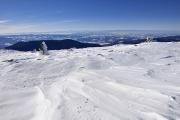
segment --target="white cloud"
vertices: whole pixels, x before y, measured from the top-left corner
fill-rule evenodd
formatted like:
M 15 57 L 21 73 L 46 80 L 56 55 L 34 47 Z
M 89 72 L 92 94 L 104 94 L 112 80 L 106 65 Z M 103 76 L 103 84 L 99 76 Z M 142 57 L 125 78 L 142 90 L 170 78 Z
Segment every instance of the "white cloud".
M 0 32 L 1 34 L 6 33 L 10 33 L 27 32 L 41 32 L 56 31 L 71 30 L 73 27 L 75 23 L 79 23 L 79 21 L 78 20 L 64 19 L 66 20 L 53 21 L 37 23 L 20 23 L 12 22 L 9 20 L 1 20 L 0 18 Z
M 10 21 L 8 20 L 0 20 L 0 24 L 8 23 Z
M 64 20 L 60 21 L 60 23 L 70 23 L 77 22 L 77 20 Z
M 14 25 L 16 24 L 12 25 L 14 24 L 0 24 L 0 33 L 11 33 L 24 32 L 28 32 L 32 30 L 33 31 L 35 30 L 32 28 L 36 27 L 33 25 L 19 24 Z

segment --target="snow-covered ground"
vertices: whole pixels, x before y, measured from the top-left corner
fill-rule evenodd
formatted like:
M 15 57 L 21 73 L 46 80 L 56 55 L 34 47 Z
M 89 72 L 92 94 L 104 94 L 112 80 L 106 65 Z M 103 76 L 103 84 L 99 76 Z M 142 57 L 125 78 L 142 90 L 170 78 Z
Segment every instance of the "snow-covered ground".
M 145 43 L 136 46 L 132 45 L 122 45 L 98 48 L 76 49 L 72 50 L 50 51 L 50 55 L 46 56 L 40 55 L 39 53 L 23 52 L 0 50 L 0 120 L 180 120 L 180 43 Z

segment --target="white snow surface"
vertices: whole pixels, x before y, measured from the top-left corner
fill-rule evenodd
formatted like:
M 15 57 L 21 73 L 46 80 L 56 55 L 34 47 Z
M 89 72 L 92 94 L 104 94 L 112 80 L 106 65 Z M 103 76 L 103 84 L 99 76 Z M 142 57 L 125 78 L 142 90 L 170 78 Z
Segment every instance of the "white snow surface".
M 137 45 L 119 45 L 107 47 L 66 50 L 50 51 L 50 55 L 44 56 L 37 53 L 0 50 L 0 120 L 180 120 L 180 43 L 145 43 Z

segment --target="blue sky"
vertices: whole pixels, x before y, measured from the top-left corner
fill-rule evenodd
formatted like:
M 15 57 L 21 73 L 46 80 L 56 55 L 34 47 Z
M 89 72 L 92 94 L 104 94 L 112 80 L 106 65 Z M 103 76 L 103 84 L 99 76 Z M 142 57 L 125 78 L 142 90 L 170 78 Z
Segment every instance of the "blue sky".
M 180 0 L 0 0 L 0 33 L 15 32 L 46 32 L 51 31 L 88 30 L 135 30 L 180 30 Z

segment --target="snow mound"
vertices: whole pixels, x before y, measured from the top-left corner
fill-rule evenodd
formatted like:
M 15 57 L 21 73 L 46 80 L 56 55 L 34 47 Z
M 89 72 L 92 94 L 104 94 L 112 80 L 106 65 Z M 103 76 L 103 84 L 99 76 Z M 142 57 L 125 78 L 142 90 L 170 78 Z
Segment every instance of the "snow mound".
M 50 51 L 50 55 L 46 56 L 43 56 L 37 53 L 0 50 L 0 120 L 179 120 L 180 118 L 180 54 L 180 43 L 146 43 L 133 46 L 135 45 L 119 45 L 108 47 L 80 49 L 54 51 Z

